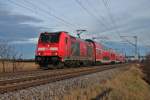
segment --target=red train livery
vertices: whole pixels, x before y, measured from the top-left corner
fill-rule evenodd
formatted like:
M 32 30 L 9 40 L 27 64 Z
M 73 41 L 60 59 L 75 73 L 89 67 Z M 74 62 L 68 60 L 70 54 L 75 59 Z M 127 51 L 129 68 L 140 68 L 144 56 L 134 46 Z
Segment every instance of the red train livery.
M 103 64 L 116 63 L 120 63 L 125 61 L 125 57 L 122 55 L 118 54 L 111 50 L 105 50 L 103 46 L 101 44 L 88 39 L 86 40 L 82 40 L 82 39 L 71 36 L 68 32 L 60 31 L 62 32 L 57 32 L 49 33 L 47 32 L 41 33 L 39 38 L 36 50 L 35 57 L 36 62 L 42 67 L 48 68 L 50 64 L 51 65 L 55 65 L 55 67 L 62 67 L 63 65 L 64 64 L 69 67 L 73 66 L 88 65 Z

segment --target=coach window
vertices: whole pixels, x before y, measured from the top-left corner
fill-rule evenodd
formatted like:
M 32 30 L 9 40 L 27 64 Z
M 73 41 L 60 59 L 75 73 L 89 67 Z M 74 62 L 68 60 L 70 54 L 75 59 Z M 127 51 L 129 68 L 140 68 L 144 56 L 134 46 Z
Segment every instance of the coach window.
M 99 54 L 101 54 L 101 50 L 99 50 Z

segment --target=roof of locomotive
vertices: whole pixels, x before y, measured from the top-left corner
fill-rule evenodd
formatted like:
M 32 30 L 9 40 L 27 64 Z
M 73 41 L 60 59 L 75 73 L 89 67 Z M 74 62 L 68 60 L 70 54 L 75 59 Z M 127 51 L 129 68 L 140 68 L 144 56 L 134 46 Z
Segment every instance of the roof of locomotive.
M 54 33 L 58 34 L 56 33 L 63 33 L 61 32 L 69 33 L 65 31 L 58 31 L 56 32 L 41 32 L 41 34 L 45 33 L 49 34 Z

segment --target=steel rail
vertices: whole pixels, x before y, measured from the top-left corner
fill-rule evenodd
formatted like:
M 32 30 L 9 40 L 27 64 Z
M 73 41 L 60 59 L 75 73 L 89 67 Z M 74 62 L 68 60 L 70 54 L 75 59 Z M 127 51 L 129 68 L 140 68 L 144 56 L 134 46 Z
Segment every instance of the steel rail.
M 67 79 L 76 77 L 80 76 L 94 73 L 99 72 L 100 72 L 111 69 L 116 68 L 124 67 L 128 65 L 129 64 L 120 64 L 116 65 L 112 65 L 102 66 L 97 67 L 99 66 L 87 68 L 86 67 L 82 69 L 76 70 L 75 71 L 73 70 L 69 72 L 70 71 L 58 73 L 53 74 L 49 74 L 33 76 L 24 78 L 16 79 L 8 80 L 0 81 L 0 92 L 1 94 L 14 91 L 23 89 L 36 86 L 43 85 L 49 83 L 58 81 Z

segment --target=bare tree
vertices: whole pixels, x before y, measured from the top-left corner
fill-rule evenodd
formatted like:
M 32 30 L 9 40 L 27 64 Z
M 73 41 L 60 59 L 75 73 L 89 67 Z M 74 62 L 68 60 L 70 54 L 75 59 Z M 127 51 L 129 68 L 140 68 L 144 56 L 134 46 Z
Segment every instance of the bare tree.
M 11 61 L 12 63 L 13 71 L 13 73 L 16 69 L 17 64 L 16 66 L 16 60 L 20 58 L 21 58 L 21 54 L 20 54 L 14 49 L 16 48 L 11 45 L 7 43 L 9 42 L 5 41 L 2 41 L 1 39 L 0 44 L 0 58 L 2 63 L 3 71 L 4 73 L 5 71 L 5 62 L 7 61 Z
M 13 69 L 13 72 L 17 71 L 17 66 L 20 66 L 21 62 L 18 61 L 21 60 L 22 60 L 22 54 L 21 54 L 14 49 L 16 48 L 13 48 L 12 50 L 11 59 L 12 63 L 13 67 L 12 65 Z
M 1 39 L 0 44 L 0 56 L 3 68 L 3 72 L 5 72 L 5 64 L 6 60 L 10 59 L 11 52 L 11 48 L 9 44 L 8 46 L 8 43 L 6 41 L 2 41 Z

